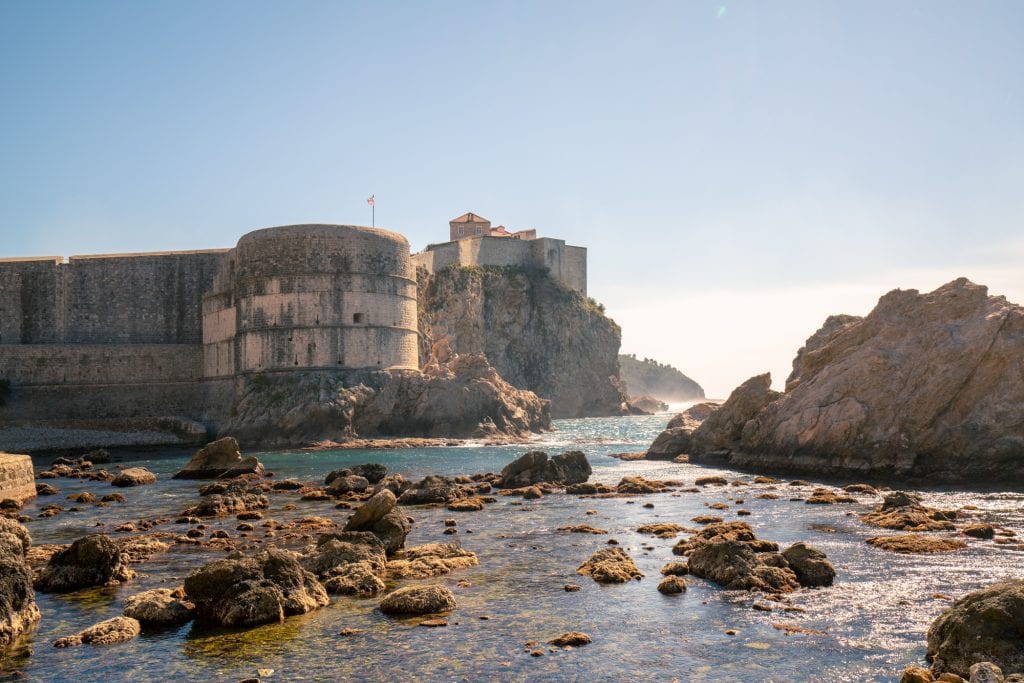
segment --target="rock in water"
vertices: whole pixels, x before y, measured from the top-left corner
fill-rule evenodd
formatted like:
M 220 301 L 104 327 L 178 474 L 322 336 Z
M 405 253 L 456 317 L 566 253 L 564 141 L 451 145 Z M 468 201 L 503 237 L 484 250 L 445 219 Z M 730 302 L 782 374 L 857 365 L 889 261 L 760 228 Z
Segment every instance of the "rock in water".
M 368 596 L 381 592 L 385 587 L 383 579 L 387 562 L 384 544 L 373 533 L 345 531 L 339 534 L 325 534 L 320 536 L 315 551 L 302 558 L 303 567 L 313 573 L 322 581 L 326 590 L 331 593 Z
M 344 530 L 350 532 L 371 532 L 380 540 L 388 554 L 393 554 L 403 547 L 407 536 L 412 529 L 412 523 L 408 517 L 396 508 L 396 498 L 390 490 L 382 489 L 361 505 L 345 525 Z
M 719 404 L 715 403 L 705 402 L 694 405 L 672 418 L 666 428 L 655 440 L 646 452 L 646 459 L 653 460 L 671 460 L 682 454 L 689 454 L 692 448 L 692 434 L 711 413 L 718 409 Z
M 927 637 L 927 655 L 933 662 L 933 669 L 938 672 L 949 672 L 965 677 L 973 675 L 972 666 L 981 662 L 991 662 L 1000 668 L 1004 674 L 1024 674 L 1024 579 L 1001 582 L 966 595 L 955 602 L 931 624 Z
M 35 600 L 35 595 L 32 584 L 32 573 L 27 560 L 27 556 L 31 543 L 31 537 L 25 528 L 17 522 L 0 516 L 0 658 L 5 649 L 18 637 L 32 628 L 40 620 L 40 613 Z
M 143 624 L 158 626 L 175 625 L 186 623 L 192 619 L 193 615 L 194 605 L 178 597 L 177 592 L 166 589 L 154 589 L 129 596 L 125 601 L 124 616 L 134 619 Z
M 640 579 L 645 575 L 638 569 L 630 556 L 623 549 L 616 547 L 609 547 L 597 551 L 577 569 L 577 574 L 589 576 L 599 583 L 626 583 L 633 579 Z
M 296 555 L 287 551 L 270 549 L 252 556 L 235 555 L 208 563 L 186 578 L 184 585 L 186 595 L 195 605 L 196 618 L 203 622 L 226 626 L 251 626 L 282 621 L 286 615 L 304 614 L 329 603 L 326 591 L 313 574 L 304 569 Z
M 91 534 L 77 540 L 68 547 L 55 553 L 35 581 L 35 588 L 42 592 L 66 592 L 88 587 L 113 584 L 133 579 L 136 573 L 127 566 L 127 559 L 118 545 L 108 537 L 100 534 Z
M 726 462 L 729 466 L 800 470 L 818 473 L 855 471 L 860 475 L 925 477 L 932 481 L 1024 481 L 1024 307 L 987 294 L 987 289 L 960 278 L 928 294 L 897 290 L 883 296 L 874 310 L 864 318 L 848 316 L 830 318 L 799 352 L 783 395 L 771 391 L 769 375 L 753 378 L 732 393 L 728 401 L 692 433 L 691 461 Z
M 791 592 L 801 587 L 792 569 L 769 565 L 764 562 L 760 554 L 755 552 L 747 542 L 739 541 L 716 541 L 704 544 L 689 554 L 688 565 L 690 573 L 696 576 L 708 579 L 730 590 L 758 590 L 768 592 Z
M 380 610 L 386 614 L 402 614 L 417 615 L 447 612 L 456 609 L 457 605 L 453 593 L 447 588 L 440 585 L 423 585 L 400 588 L 387 595 L 380 604 Z
M 583 452 L 578 451 L 565 452 L 550 458 L 546 453 L 539 451 L 530 451 L 503 468 L 501 474 L 502 488 L 519 488 L 541 483 L 568 485 L 586 482 L 593 471 Z
M 836 573 L 834 567 L 823 552 L 802 542 L 798 542 L 782 552 L 784 558 L 802 586 L 809 587 L 832 586 Z
M 63 637 L 54 642 L 54 647 L 60 648 L 77 646 L 82 644 L 97 645 L 108 645 L 130 641 L 141 633 L 141 623 L 135 619 L 123 616 L 119 616 L 98 623 L 73 636 Z
M 428 475 L 428 476 L 406 489 L 398 499 L 401 504 L 410 505 L 447 503 L 458 498 L 466 497 L 466 493 L 461 486 L 452 480 L 439 475 Z
M 133 467 L 122 470 L 111 482 L 112 486 L 123 487 L 131 487 L 145 485 L 155 483 L 157 479 L 155 475 L 147 469 L 139 467 Z
M 208 444 L 196 453 L 185 467 L 173 476 L 177 479 L 198 479 L 231 478 L 247 474 L 264 475 L 263 465 L 254 457 L 250 456 L 243 459 L 238 442 L 234 437 L 224 437 Z

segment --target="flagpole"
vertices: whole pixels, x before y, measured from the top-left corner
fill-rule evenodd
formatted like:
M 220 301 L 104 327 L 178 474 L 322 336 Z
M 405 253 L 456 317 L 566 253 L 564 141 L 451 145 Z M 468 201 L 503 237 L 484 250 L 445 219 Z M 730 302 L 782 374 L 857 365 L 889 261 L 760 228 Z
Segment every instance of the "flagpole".
M 372 227 L 375 227 L 375 202 L 371 207 L 372 215 Z

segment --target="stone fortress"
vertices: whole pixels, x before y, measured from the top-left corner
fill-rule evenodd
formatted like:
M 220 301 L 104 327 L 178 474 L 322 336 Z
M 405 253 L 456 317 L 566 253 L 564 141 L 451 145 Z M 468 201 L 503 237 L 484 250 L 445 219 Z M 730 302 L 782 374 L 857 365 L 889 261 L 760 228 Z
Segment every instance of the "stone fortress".
M 244 235 L 233 249 L 157 253 L 0 259 L 0 377 L 9 387 L 5 405 L 0 406 L 0 425 L 47 423 L 94 428 L 98 422 L 176 416 L 208 426 L 221 420 L 231 408 L 240 381 L 255 374 L 318 370 L 342 372 L 420 367 L 416 268 L 436 272 L 452 265 L 548 267 L 553 278 L 584 294 L 586 290 L 586 250 L 555 239 L 537 238 L 534 230 L 514 233 L 496 229 L 473 213 L 451 221 L 453 240 L 413 255 L 404 236 L 381 229 L 341 225 L 297 225 L 262 229 Z M 467 234 L 466 225 L 478 230 L 486 224 L 487 234 Z M 460 223 L 463 237 L 454 236 Z

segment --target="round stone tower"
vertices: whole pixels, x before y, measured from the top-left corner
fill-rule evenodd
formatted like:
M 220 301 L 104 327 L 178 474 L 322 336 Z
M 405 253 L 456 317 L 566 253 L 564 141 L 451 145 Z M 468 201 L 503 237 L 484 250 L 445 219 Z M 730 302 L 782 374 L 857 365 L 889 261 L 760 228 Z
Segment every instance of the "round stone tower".
M 203 305 L 204 377 L 222 377 L 247 373 L 304 369 L 354 369 L 400 367 L 418 368 L 417 297 L 415 273 L 407 240 L 397 233 L 365 227 L 314 224 L 268 228 L 245 234 L 228 254 Z

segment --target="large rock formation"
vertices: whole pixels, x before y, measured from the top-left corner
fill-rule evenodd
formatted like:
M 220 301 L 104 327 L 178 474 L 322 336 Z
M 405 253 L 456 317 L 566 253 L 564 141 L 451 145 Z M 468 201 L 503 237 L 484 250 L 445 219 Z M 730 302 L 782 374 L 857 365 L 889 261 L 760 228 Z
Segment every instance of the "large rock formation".
M 593 471 L 583 452 L 577 451 L 569 451 L 550 457 L 542 451 L 530 451 L 504 467 L 501 473 L 501 487 L 506 488 L 517 488 L 542 483 L 569 485 L 586 482 Z
M 22 524 L 0 516 L 0 658 L 5 649 L 18 637 L 33 627 L 40 620 L 40 612 L 36 603 L 32 582 L 32 573 L 27 560 L 27 554 L 31 544 L 31 537 Z
M 233 417 L 220 429 L 246 443 L 258 443 L 264 446 L 295 446 L 325 440 L 343 440 L 356 436 L 491 437 L 501 436 L 521 437 L 550 428 L 549 403 L 531 392 L 517 389 L 503 379 L 481 354 L 465 354 L 455 356 L 423 372 L 408 370 L 386 370 L 365 373 L 354 386 L 350 376 L 316 373 L 294 376 L 251 379 L 234 408 Z
M 972 665 L 981 662 L 991 662 L 1001 668 L 1004 674 L 1024 674 L 1024 580 L 1011 580 L 998 583 L 960 598 L 933 622 L 927 634 L 927 653 L 937 674 L 945 672 L 966 676 L 970 674 Z
M 618 356 L 620 368 L 620 379 L 630 397 L 639 397 L 649 395 L 662 401 L 675 402 L 704 398 L 705 394 L 703 389 L 698 383 L 670 365 L 648 358 L 638 359 L 635 354 Z
M 911 476 L 950 481 L 989 479 L 1016 481 L 1024 480 L 1024 308 L 988 294 L 986 288 L 960 278 L 928 294 L 898 290 L 886 294 L 867 317 L 832 316 L 798 353 L 784 393 L 772 392 L 768 374 L 753 378 L 734 391 L 727 402 L 692 432 L 690 460 L 724 462 L 730 466 L 861 474 Z
M 194 454 L 188 463 L 174 475 L 174 479 L 197 479 L 230 478 L 248 474 L 264 475 L 264 466 L 253 456 L 242 458 L 238 441 L 232 437 L 224 437 L 208 444 Z
M 90 534 L 79 539 L 53 555 L 35 580 L 35 588 L 42 592 L 67 592 L 94 586 L 114 585 L 134 578 L 135 572 L 128 567 L 129 561 L 123 550 L 116 543 L 103 534 Z
M 557 418 L 620 414 L 627 397 L 619 382 L 618 351 L 622 335 L 619 328 L 594 301 L 562 286 L 543 271 L 517 268 L 451 267 L 433 275 L 419 271 L 419 319 L 421 335 L 421 359 L 424 363 L 445 353 L 445 347 L 459 354 L 483 352 L 505 380 L 551 401 L 551 414 Z

